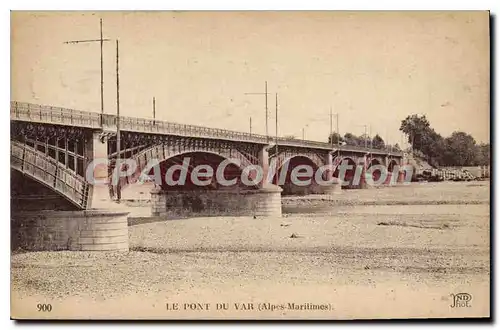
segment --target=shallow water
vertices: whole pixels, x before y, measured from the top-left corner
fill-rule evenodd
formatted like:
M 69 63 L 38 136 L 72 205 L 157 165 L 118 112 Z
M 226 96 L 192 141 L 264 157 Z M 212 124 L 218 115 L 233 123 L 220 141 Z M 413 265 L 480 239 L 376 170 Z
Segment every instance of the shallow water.
M 489 205 L 485 204 L 472 204 L 468 205 L 458 204 L 448 204 L 444 205 L 364 205 L 342 206 L 337 206 L 327 205 L 323 206 L 317 205 L 310 206 L 306 205 L 297 206 L 285 205 L 281 208 L 284 214 L 315 214 L 319 216 L 327 214 L 337 214 L 341 213 L 354 214 L 376 214 L 380 215 L 401 214 L 437 214 L 443 214 L 452 215 L 457 214 L 461 215 L 482 216 L 489 216 Z
M 439 183 L 414 183 L 410 185 L 390 187 L 385 187 L 377 189 L 364 189 L 344 190 L 338 195 L 327 196 L 321 195 L 293 196 L 282 197 L 282 212 L 286 215 L 296 215 L 305 214 L 322 216 L 326 214 L 337 214 L 341 213 L 356 214 L 423 214 L 432 215 L 455 214 L 477 216 L 490 216 L 489 203 L 490 187 L 489 182 L 443 182 Z M 151 207 L 149 201 L 149 191 L 151 187 L 147 185 L 133 185 L 124 190 L 123 197 L 124 201 L 118 205 L 107 200 L 107 195 L 103 193 L 102 202 L 129 212 L 129 217 L 151 217 Z

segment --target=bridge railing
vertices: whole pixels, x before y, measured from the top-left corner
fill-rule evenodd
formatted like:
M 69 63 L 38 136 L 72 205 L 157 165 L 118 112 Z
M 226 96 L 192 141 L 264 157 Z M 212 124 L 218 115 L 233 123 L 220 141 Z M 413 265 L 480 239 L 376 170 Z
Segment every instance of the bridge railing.
M 55 123 L 65 125 L 78 126 L 96 128 L 100 128 L 100 114 L 95 113 L 65 108 L 40 105 L 28 103 L 12 101 L 10 111 L 11 119 L 47 123 Z
M 298 139 L 288 138 L 282 138 L 278 137 L 278 145 L 305 147 L 317 148 L 333 150 L 350 151 L 370 153 L 381 154 L 386 154 L 396 156 L 402 156 L 403 152 L 393 151 L 386 149 L 366 148 L 361 146 L 343 145 L 333 145 L 329 143 L 316 141 Z M 276 139 L 274 139 L 271 141 L 275 143 Z
M 82 209 L 86 209 L 89 199 L 89 185 L 84 178 L 79 176 L 73 171 L 67 168 L 56 160 L 33 148 L 17 141 L 11 141 L 11 166 L 19 171 L 30 175 L 37 180 L 49 187 L 59 192 Z
M 316 148 L 331 149 L 331 144 L 329 144 L 325 142 L 306 140 L 289 138 L 278 137 L 277 139 L 278 145 L 294 146 L 309 147 Z M 276 138 L 272 139 L 271 138 L 271 143 L 276 143 Z
M 276 142 L 275 138 L 262 135 L 223 129 L 205 127 L 201 126 L 175 123 L 164 121 L 123 116 L 120 116 L 120 129 L 124 130 L 149 133 L 168 134 L 191 137 L 223 139 L 263 144 Z M 11 119 L 20 120 L 96 128 L 116 129 L 117 119 L 116 115 L 106 114 L 101 114 L 64 108 L 33 104 L 30 103 L 11 101 Z M 382 153 L 397 156 L 402 156 L 401 152 L 391 152 L 387 150 L 379 149 L 372 149 L 355 146 L 333 146 L 329 143 L 316 141 L 278 137 L 277 141 L 279 145 L 305 147 L 328 149 L 337 149 L 348 151 L 359 151 L 369 153 Z
M 11 101 L 11 119 L 29 121 L 95 128 L 101 128 L 116 129 L 117 120 L 117 116 L 109 114 L 102 115 L 97 113 L 76 110 L 21 102 Z M 169 134 L 193 137 L 218 138 L 265 144 L 268 140 L 267 136 L 223 129 L 205 127 L 201 126 L 175 123 L 164 121 L 123 116 L 120 116 L 120 129 L 125 130 L 150 133 Z
M 359 146 L 344 145 L 342 145 L 338 147 L 342 152 L 342 150 L 347 151 L 362 151 L 367 153 L 380 154 L 385 154 L 395 156 L 402 156 L 403 154 L 402 152 L 394 151 L 392 151 L 386 148 L 379 149 L 375 148 L 367 148 Z
M 254 134 L 223 129 L 205 127 L 201 126 L 168 122 L 149 119 L 143 119 L 132 117 L 120 116 L 120 129 L 124 130 L 145 132 L 152 133 L 169 134 L 192 137 L 218 138 L 248 142 L 261 143 L 266 144 L 268 139 L 265 135 Z

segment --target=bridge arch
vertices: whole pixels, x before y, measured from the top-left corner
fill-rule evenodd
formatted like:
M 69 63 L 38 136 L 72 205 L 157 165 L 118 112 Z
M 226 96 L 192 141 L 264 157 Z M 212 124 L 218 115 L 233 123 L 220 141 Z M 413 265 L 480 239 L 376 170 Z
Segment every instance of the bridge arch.
M 249 155 L 245 155 L 239 151 L 233 148 L 224 148 L 184 147 L 180 150 L 174 146 L 163 144 L 158 144 L 137 153 L 131 159 L 137 166 L 133 174 L 120 178 L 120 186 L 122 189 L 133 183 L 137 183 L 142 173 L 150 166 L 152 161 L 157 161 L 160 167 L 160 173 L 162 181 L 162 188 L 168 188 L 164 178 L 168 167 L 176 164 L 181 166 L 185 158 L 190 157 L 190 162 L 187 170 L 188 174 L 186 188 L 196 190 L 197 186 L 193 185 L 190 179 L 191 173 L 194 168 L 199 165 L 210 165 L 213 171 L 212 184 L 202 189 L 215 188 L 217 183 L 215 179 L 217 167 L 225 160 L 237 160 L 240 164 L 229 163 L 224 170 L 224 176 L 227 180 L 231 180 L 241 176 L 244 169 L 255 164 L 256 160 Z M 110 167 L 109 181 L 112 185 L 113 175 L 115 168 L 114 162 Z M 250 171 L 249 179 L 255 179 L 256 175 L 256 171 Z M 252 185 L 247 188 L 253 189 L 257 185 Z M 148 173 L 152 174 L 153 169 L 150 169 Z M 175 188 L 184 189 L 180 185 Z M 237 179 L 237 184 L 241 183 Z
M 369 162 L 367 169 L 368 168 L 369 168 L 375 165 L 381 165 L 381 161 L 380 160 L 376 158 L 372 158 Z
M 371 175 L 371 180 L 372 178 L 373 182 L 377 182 L 379 181 L 381 177 L 382 177 L 386 178 L 384 180 L 388 179 L 387 178 L 387 168 L 385 167 L 381 168 L 382 163 L 379 159 L 375 158 L 371 158 L 369 162 L 367 168 L 367 173 L 364 175 Z
M 321 157 L 316 154 L 312 153 L 311 154 L 307 153 L 290 154 L 288 153 L 281 153 L 275 158 L 275 157 L 271 158 L 271 161 L 276 158 L 276 167 L 277 171 L 281 170 L 281 169 L 285 163 L 289 163 L 294 159 L 300 159 L 300 158 L 308 160 L 308 162 L 314 165 L 318 168 L 325 165 L 324 161 Z
M 388 166 L 387 165 L 388 171 L 388 172 L 392 173 L 393 172 L 395 167 L 399 165 L 397 161 L 395 159 L 391 159 L 393 160 L 390 160 Z
M 325 165 L 325 160 L 320 156 L 315 153 L 303 153 L 287 152 L 285 151 L 270 159 L 270 170 L 273 174 L 272 183 L 283 188 L 283 194 L 307 194 L 315 190 L 314 186 L 316 185 L 315 176 L 316 173 L 319 168 Z M 305 172 L 299 172 L 296 179 L 299 181 L 303 181 L 303 185 L 292 181 L 292 172 L 297 166 L 301 166 L 304 165 L 310 166 L 312 170 L 311 176 L 307 175 L 306 176 L 300 175 Z
M 77 209 L 87 209 L 90 205 L 90 200 L 92 192 L 90 184 L 85 179 L 63 165 L 53 158 L 29 146 L 18 141 L 11 141 L 11 169 L 16 171 L 56 193 L 70 203 Z
M 333 161 L 334 169 L 333 176 L 338 179 L 340 179 L 342 184 L 343 188 L 348 188 L 352 186 L 356 170 L 357 163 L 352 157 L 348 156 L 336 156 Z M 345 171 L 343 179 L 340 176 L 340 167 L 343 163 L 349 166 Z

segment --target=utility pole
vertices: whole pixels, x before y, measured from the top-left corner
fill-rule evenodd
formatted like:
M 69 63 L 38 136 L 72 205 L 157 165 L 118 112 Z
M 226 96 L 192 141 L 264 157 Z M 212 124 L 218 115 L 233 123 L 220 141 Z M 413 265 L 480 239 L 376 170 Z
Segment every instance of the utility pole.
M 156 105 L 155 101 L 155 97 L 153 97 L 153 125 L 155 125 L 155 120 L 156 116 L 155 118 L 156 110 L 156 106 L 154 105 Z
M 116 93 L 117 116 L 117 133 L 116 138 L 117 142 L 116 146 L 117 150 L 117 155 L 116 166 L 119 172 L 121 170 L 120 161 L 121 144 L 120 127 L 120 105 L 119 82 L 119 42 L 120 41 L 116 40 L 116 87 L 117 95 Z M 120 181 L 118 177 L 117 184 L 117 201 L 120 202 L 121 198 L 121 190 Z
M 339 122 L 339 115 L 340 114 L 336 113 L 336 130 L 338 135 L 337 140 L 337 145 L 340 146 L 340 139 Z
M 269 142 L 268 120 L 268 116 L 269 118 L 268 111 L 268 95 L 271 93 L 268 93 L 268 90 L 267 81 L 265 81 L 265 92 L 263 93 L 243 93 L 246 95 L 265 95 L 265 123 L 266 137 Z
M 368 136 L 370 140 L 370 149 L 374 148 L 373 147 L 373 140 L 371 134 L 372 136 L 371 127 L 371 123 L 369 126 L 369 136 Z
M 388 153 L 387 157 L 388 157 L 390 163 L 391 158 L 391 147 L 389 145 L 389 137 L 387 128 L 386 127 L 386 132 L 384 141 L 384 145 L 382 149 L 383 150 L 387 151 Z M 385 165 L 389 166 L 389 163 Z
M 266 131 L 266 135 L 267 139 L 269 139 L 268 128 L 268 94 L 268 90 L 267 81 L 265 81 L 265 119 Z
M 101 82 L 100 80 L 101 85 L 100 86 L 101 106 L 101 122 L 102 120 L 102 116 L 104 113 L 104 100 L 103 89 L 104 85 L 103 76 L 104 76 L 103 69 L 103 42 L 102 21 L 102 17 L 100 20 L 100 76 Z
M 332 107 L 330 107 L 330 131 L 329 135 L 331 140 L 330 142 L 333 147 L 333 122 Z
M 100 38 L 98 39 L 77 40 L 65 41 L 64 44 L 75 44 L 84 43 L 99 42 L 100 44 L 100 87 L 101 109 L 101 127 L 102 125 L 102 120 L 104 112 L 104 96 L 103 92 L 104 88 L 104 83 L 103 78 L 104 80 L 103 63 L 103 45 L 104 41 L 111 41 L 111 39 L 105 38 L 107 39 L 103 39 L 102 25 L 102 19 L 100 19 Z
M 364 131 L 364 135 L 365 149 L 367 148 L 367 125 L 363 125 L 365 130 Z
M 387 150 L 389 150 L 389 152 L 392 152 L 392 147 L 394 147 L 390 144 L 389 143 L 389 134 L 387 129 L 386 128 L 386 133 L 385 148 Z
M 250 134 L 251 136 L 252 134 L 252 117 L 250 117 L 249 120 L 249 125 L 250 127 L 249 126 Z
M 276 108 L 275 110 L 276 124 L 275 143 L 276 147 L 276 156 L 278 153 L 278 93 L 276 93 L 275 95 L 276 99 L 275 102 Z
M 337 143 L 338 155 L 340 158 L 340 139 L 339 122 L 339 115 L 340 114 L 336 113 L 336 130 L 338 135 L 337 136 Z
M 303 126 L 302 131 L 302 139 L 304 142 L 305 138 L 305 129 Z
M 340 147 L 340 139 L 339 122 L 339 115 L 337 112 L 336 117 L 336 130 L 338 134 L 337 143 L 338 146 Z M 339 148 L 339 153 L 340 151 L 340 150 Z

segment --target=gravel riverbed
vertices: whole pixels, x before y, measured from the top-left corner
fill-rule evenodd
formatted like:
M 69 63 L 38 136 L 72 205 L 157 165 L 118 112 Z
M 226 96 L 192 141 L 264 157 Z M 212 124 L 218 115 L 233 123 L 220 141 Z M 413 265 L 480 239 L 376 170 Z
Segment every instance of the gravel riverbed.
M 489 215 L 489 184 L 484 182 L 470 183 L 443 183 L 342 192 L 335 200 L 356 201 L 331 206 L 331 199 L 319 196 L 283 198 L 284 216 L 280 218 L 216 217 L 173 220 L 129 226 L 130 251 L 126 253 L 48 252 L 15 252 L 11 258 L 11 287 L 12 317 L 125 318 L 283 318 L 307 317 L 313 318 L 434 317 L 480 315 L 489 315 L 490 236 Z M 452 308 L 451 293 L 467 292 L 473 296 L 470 308 Z M 329 310 L 290 310 L 288 302 L 326 304 Z M 40 314 L 35 306 L 39 303 L 49 303 L 54 307 L 50 313 Z M 254 309 L 242 310 L 233 305 L 247 302 L 255 304 Z M 229 303 L 229 310 L 216 310 L 216 303 Z M 259 308 L 264 303 L 286 307 L 273 309 Z M 179 303 L 179 310 L 171 310 L 174 303 Z M 199 303 L 198 308 L 192 309 L 190 303 Z

